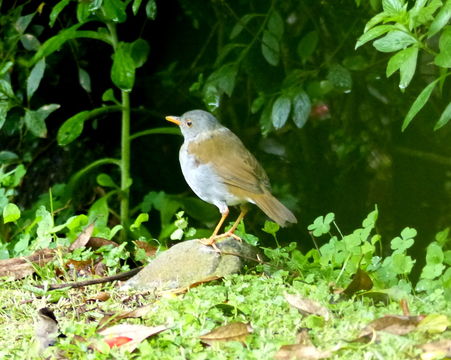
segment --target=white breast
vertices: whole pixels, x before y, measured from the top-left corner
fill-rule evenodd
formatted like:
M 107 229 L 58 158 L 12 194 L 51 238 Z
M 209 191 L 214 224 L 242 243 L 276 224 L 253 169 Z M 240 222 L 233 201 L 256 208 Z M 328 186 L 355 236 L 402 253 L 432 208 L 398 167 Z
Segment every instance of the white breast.
M 228 193 L 225 185 L 217 175 L 210 164 L 201 164 L 197 163 L 195 158 L 187 153 L 187 145 L 185 142 L 180 149 L 179 158 L 182 172 L 188 184 L 198 197 L 207 202 L 216 205 L 221 212 L 229 205 L 236 205 L 245 202 L 245 199 L 240 199 Z

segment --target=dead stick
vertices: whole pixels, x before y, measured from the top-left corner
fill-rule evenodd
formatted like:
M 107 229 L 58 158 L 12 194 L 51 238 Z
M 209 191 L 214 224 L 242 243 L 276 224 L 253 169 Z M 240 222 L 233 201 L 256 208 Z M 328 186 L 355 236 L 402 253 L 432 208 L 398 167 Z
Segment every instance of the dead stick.
M 114 275 L 97 279 L 92 279 L 83 281 L 50 285 L 46 288 L 49 290 L 53 290 L 65 288 L 77 288 L 97 284 L 111 282 L 117 280 L 121 280 L 129 278 L 139 272 L 144 266 L 140 266 L 140 267 L 133 269 L 129 271 Z M 44 288 L 44 286 L 38 285 L 39 288 Z

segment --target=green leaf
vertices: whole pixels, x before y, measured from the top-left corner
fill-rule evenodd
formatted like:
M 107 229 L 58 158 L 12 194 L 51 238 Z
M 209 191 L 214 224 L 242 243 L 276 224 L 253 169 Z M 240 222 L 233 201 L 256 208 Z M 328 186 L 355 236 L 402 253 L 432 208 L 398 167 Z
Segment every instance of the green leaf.
M 238 67 L 236 63 L 227 63 L 212 73 L 207 79 L 204 88 L 204 94 L 208 94 L 208 89 L 214 88 L 220 92 L 218 93 L 226 93 L 229 97 L 231 96 L 235 86 L 235 82 L 238 71 Z
M 451 118 L 451 102 L 450 102 L 442 113 L 439 119 L 434 127 L 434 131 L 439 129 L 448 123 Z
M 14 27 L 17 31 L 19 34 L 23 34 L 31 22 L 35 14 L 36 13 L 34 13 L 23 16 L 20 16 L 16 21 L 14 25 Z
M 395 15 L 402 11 L 403 10 L 404 2 L 403 0 L 382 0 L 382 6 L 384 11 L 391 15 Z
M 138 68 L 142 66 L 147 60 L 150 50 L 149 43 L 145 40 L 140 38 L 131 43 L 131 56 L 133 59 L 135 66 L 135 68 Z
M 58 145 L 63 146 L 67 145 L 76 139 L 82 133 L 84 124 L 85 121 L 90 118 L 91 111 L 82 111 L 65 121 L 58 131 L 57 136 Z
M 279 129 L 283 127 L 287 120 L 290 113 L 291 107 L 291 100 L 289 96 L 285 95 L 280 95 L 275 101 L 272 108 L 272 113 L 271 115 L 272 123 L 275 129 Z
M 8 101 L 5 101 L 1 99 L 1 95 L 0 98 L 0 130 L 1 130 L 6 120 L 7 114 L 9 109 L 9 105 Z
M 32 96 L 39 86 L 40 83 L 43 77 L 46 65 L 45 60 L 45 58 L 43 58 L 38 62 L 36 63 L 27 79 L 27 96 L 28 100 L 30 100 Z
M 413 119 L 418 112 L 422 109 L 428 100 L 437 83 L 439 79 L 436 79 L 422 90 L 422 91 L 411 106 L 403 122 L 402 127 L 402 131 L 404 131 Z
M 277 232 L 278 232 L 280 228 L 279 224 L 276 223 L 271 221 L 265 221 L 264 225 L 265 226 L 261 229 L 265 232 L 272 235 L 273 236 L 275 236 Z
M 427 0 L 417 0 L 412 8 L 409 12 L 409 28 L 412 29 L 416 28 L 429 22 L 434 19 L 433 15 L 436 11 L 436 10 L 442 6 L 441 0 L 430 0 L 428 5 L 426 7 Z
M 222 48 L 219 53 L 214 65 L 216 67 L 220 65 L 231 51 L 237 48 L 245 48 L 245 45 L 241 44 L 234 43 L 230 43 L 222 47 Z
M 330 224 L 334 221 L 335 215 L 334 213 L 329 213 L 324 217 L 325 216 L 320 216 L 315 219 L 313 224 L 308 225 L 308 230 L 312 231 L 312 234 L 316 237 L 329 233 L 330 229 Z M 332 241 L 328 244 L 332 245 Z
M 45 138 L 47 135 L 47 128 L 45 124 L 46 118 L 54 111 L 58 109 L 61 106 L 57 104 L 51 104 L 43 106 L 37 110 L 33 111 L 33 110 L 26 109 L 24 118 L 27 129 L 34 135 L 38 137 Z
M 272 33 L 279 41 L 282 37 L 284 30 L 284 22 L 282 17 L 278 11 L 274 10 L 270 15 L 268 21 L 267 27 L 268 31 Z
M 329 72 L 326 78 L 331 82 L 335 89 L 345 91 L 349 91 L 352 87 L 352 78 L 350 72 L 344 67 L 338 64 L 334 64 L 330 66 Z
M 0 151 L 0 164 L 6 164 L 18 161 L 19 160 L 19 156 L 15 153 L 10 151 Z
M 117 111 L 121 110 L 121 106 L 112 105 L 110 106 L 105 106 L 91 110 L 86 110 L 78 113 L 65 121 L 58 131 L 57 138 L 58 143 L 60 146 L 64 146 L 68 144 L 77 138 L 81 133 L 83 129 L 84 122 L 89 119 L 97 116 L 104 113 L 113 111 Z
M 20 37 L 20 40 L 25 49 L 29 51 L 37 51 L 41 45 L 39 41 L 34 35 L 30 34 L 25 34 Z
M 102 9 L 102 13 L 106 19 L 115 23 L 122 23 L 126 21 L 127 17 L 125 8 L 127 3 L 120 0 L 103 0 Z
M 417 40 L 411 35 L 403 31 L 396 30 L 391 31 L 382 38 L 374 41 L 373 45 L 378 51 L 383 52 L 392 52 L 400 50 L 405 48 L 417 42 Z
M 376 38 L 394 29 L 394 25 L 381 25 L 370 29 L 358 38 L 355 48 L 355 49 Z
M 3 221 L 5 224 L 10 222 L 14 222 L 20 218 L 21 214 L 20 210 L 18 206 L 12 203 L 8 203 L 3 209 Z
M 157 8 L 156 1 L 154 0 L 149 0 L 146 5 L 146 14 L 149 19 L 154 20 L 156 20 L 155 19 L 157 15 Z
M 83 1 L 79 1 L 77 5 L 76 13 L 78 22 L 81 23 L 87 22 L 88 18 L 90 17 L 92 13 L 91 8 L 91 2 Z
M 396 70 L 400 69 L 400 80 L 399 87 L 402 89 L 406 88 L 409 84 L 415 73 L 418 53 L 418 47 L 410 47 L 400 51 L 391 58 L 390 59 L 387 66 L 387 77 L 391 76 Z
M 367 22 L 364 29 L 364 33 L 365 33 L 376 25 L 380 23 L 388 17 L 388 14 L 384 13 L 386 12 L 382 12 L 377 14 Z
M 229 37 L 231 39 L 233 39 L 239 35 L 249 22 L 251 20 L 256 17 L 260 16 L 260 14 L 253 13 L 251 14 L 247 14 L 245 15 L 240 19 L 238 21 L 233 27 Z
M 317 31 L 312 31 L 308 33 L 303 37 L 302 37 L 297 47 L 297 53 L 300 58 L 304 61 L 308 60 L 313 54 L 317 47 L 319 38 L 318 33 Z
M 451 68 L 451 26 L 448 26 L 443 32 L 440 37 L 439 43 L 440 53 L 435 57 L 434 62 L 437 65 L 441 67 L 447 68 Z
M 130 227 L 130 230 L 133 231 L 139 229 L 139 228 L 143 222 L 147 222 L 149 219 L 149 215 L 146 213 L 140 213 L 134 222 Z
M 56 35 L 45 41 L 37 52 L 32 59 L 32 63 L 34 63 L 60 49 L 60 48 L 65 42 L 69 40 L 77 37 L 77 30 L 82 24 L 80 23 L 65 29 Z
M 114 84 L 119 88 L 124 91 L 130 91 L 133 87 L 135 79 L 135 62 L 131 55 L 131 43 L 120 42 L 113 56 L 113 63 L 111 71 L 111 78 Z
M 436 242 L 432 242 L 432 243 L 428 245 L 426 255 L 426 263 L 429 264 L 442 264 L 444 260 L 444 253 L 442 249 L 438 243 Z
M 270 65 L 277 66 L 279 62 L 280 58 L 280 52 L 279 41 L 270 31 L 264 30 L 263 34 L 261 46 L 263 56 Z
M 261 91 L 258 95 L 258 97 L 254 99 L 251 105 L 251 113 L 254 114 L 258 112 L 262 107 L 265 103 L 265 94 L 262 92 Z
M 417 235 L 417 233 L 416 229 L 408 227 L 405 227 L 401 232 L 401 236 L 404 240 L 408 239 L 413 238 Z
M 81 86 L 87 93 L 91 93 L 91 79 L 89 73 L 85 70 L 79 66 L 78 71 L 79 82 Z
M 434 20 L 429 27 L 428 34 L 428 38 L 432 37 L 434 35 L 438 32 L 444 27 L 448 24 L 451 17 L 451 0 L 446 0 L 445 4 L 440 10 L 436 16 Z
M 71 0 L 61 0 L 53 7 L 51 12 L 49 16 L 50 21 L 49 22 L 49 26 L 52 27 L 53 27 L 56 20 L 59 15 L 64 8 L 69 4 Z
M 304 90 L 300 90 L 292 99 L 293 106 L 292 117 L 295 124 L 298 128 L 303 128 L 309 117 L 311 110 L 311 103 L 310 99 L 308 95 Z
M 410 274 L 411 271 L 415 262 L 416 261 L 413 261 L 411 257 L 406 255 L 402 253 L 395 253 L 391 255 L 392 259 L 392 267 L 393 271 L 397 274 Z
M 138 12 L 142 2 L 142 0 L 133 0 L 132 9 L 134 15 L 136 16 Z
M 88 218 L 89 223 L 95 222 L 96 227 L 100 228 L 106 226 L 108 222 L 109 213 L 109 209 L 107 199 L 107 197 L 101 197 L 92 204 L 88 212 Z
M 98 175 L 96 179 L 97 183 L 101 186 L 114 188 L 118 188 L 118 187 L 115 182 L 114 182 L 110 176 L 104 173 L 102 173 Z

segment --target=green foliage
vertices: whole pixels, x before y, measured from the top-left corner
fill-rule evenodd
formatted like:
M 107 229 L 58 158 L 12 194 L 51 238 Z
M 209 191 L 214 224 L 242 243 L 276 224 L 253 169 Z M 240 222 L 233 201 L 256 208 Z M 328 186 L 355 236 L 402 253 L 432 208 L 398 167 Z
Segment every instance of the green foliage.
M 399 88 L 403 91 L 408 87 L 416 72 L 419 53 L 430 54 L 434 59 L 434 63 L 438 68 L 438 77 L 423 89 L 411 106 L 402 124 L 402 130 L 404 131 L 419 111 L 424 107 L 439 81 L 443 90 L 443 83 L 450 74 L 449 69 L 451 65 L 451 27 L 447 25 L 451 16 L 451 1 L 447 0 L 443 2 L 439 0 L 416 0 L 410 8 L 405 0 L 382 1 L 383 10 L 367 22 L 364 33 L 357 41 L 356 49 L 369 41 L 373 41 L 373 45 L 378 51 L 387 53 L 396 52 L 388 61 L 386 72 L 386 76 L 389 77 L 399 70 L 400 76 Z M 448 102 L 434 128 L 436 130 L 447 124 L 451 117 Z M 434 47 L 432 36 L 439 36 L 438 45 L 438 51 Z
M 314 278 L 333 279 L 338 285 L 348 283 L 350 278 L 360 269 L 368 273 L 373 281 L 374 287 L 372 291 L 384 292 L 396 299 L 403 298 L 414 291 L 418 293 L 440 291 L 447 299 L 451 299 L 449 288 L 451 272 L 451 250 L 446 250 L 449 246 L 449 228 L 437 234 L 436 240 L 428 246 L 426 254 L 426 264 L 423 268 L 418 282 L 414 288 L 409 279 L 415 262 L 407 251 L 413 246 L 417 233 L 415 229 L 407 227 L 402 230 L 400 236 L 393 238 L 390 242 L 392 253 L 382 258 L 377 245 L 382 243 L 381 236 L 375 232 L 376 221 L 379 213 L 376 207 L 362 223 L 362 227 L 355 230 L 350 234 L 337 236 L 330 234 L 330 225 L 334 220 L 334 215 L 330 213 L 324 217 L 320 215 L 309 228 L 313 235 L 321 241 L 325 235 L 330 239 L 317 249 L 313 249 L 304 254 L 297 249 L 296 243 L 274 249 L 265 249 L 265 253 L 275 264 L 276 268 L 281 267 L 295 273 L 300 273 L 305 282 L 311 283 Z

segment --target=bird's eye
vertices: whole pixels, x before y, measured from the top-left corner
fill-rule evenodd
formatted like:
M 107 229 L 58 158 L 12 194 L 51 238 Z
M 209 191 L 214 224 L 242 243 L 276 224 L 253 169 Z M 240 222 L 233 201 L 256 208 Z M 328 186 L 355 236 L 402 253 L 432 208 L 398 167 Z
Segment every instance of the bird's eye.
M 187 120 L 186 123 L 187 126 L 190 127 L 192 126 L 192 121 L 191 120 Z

